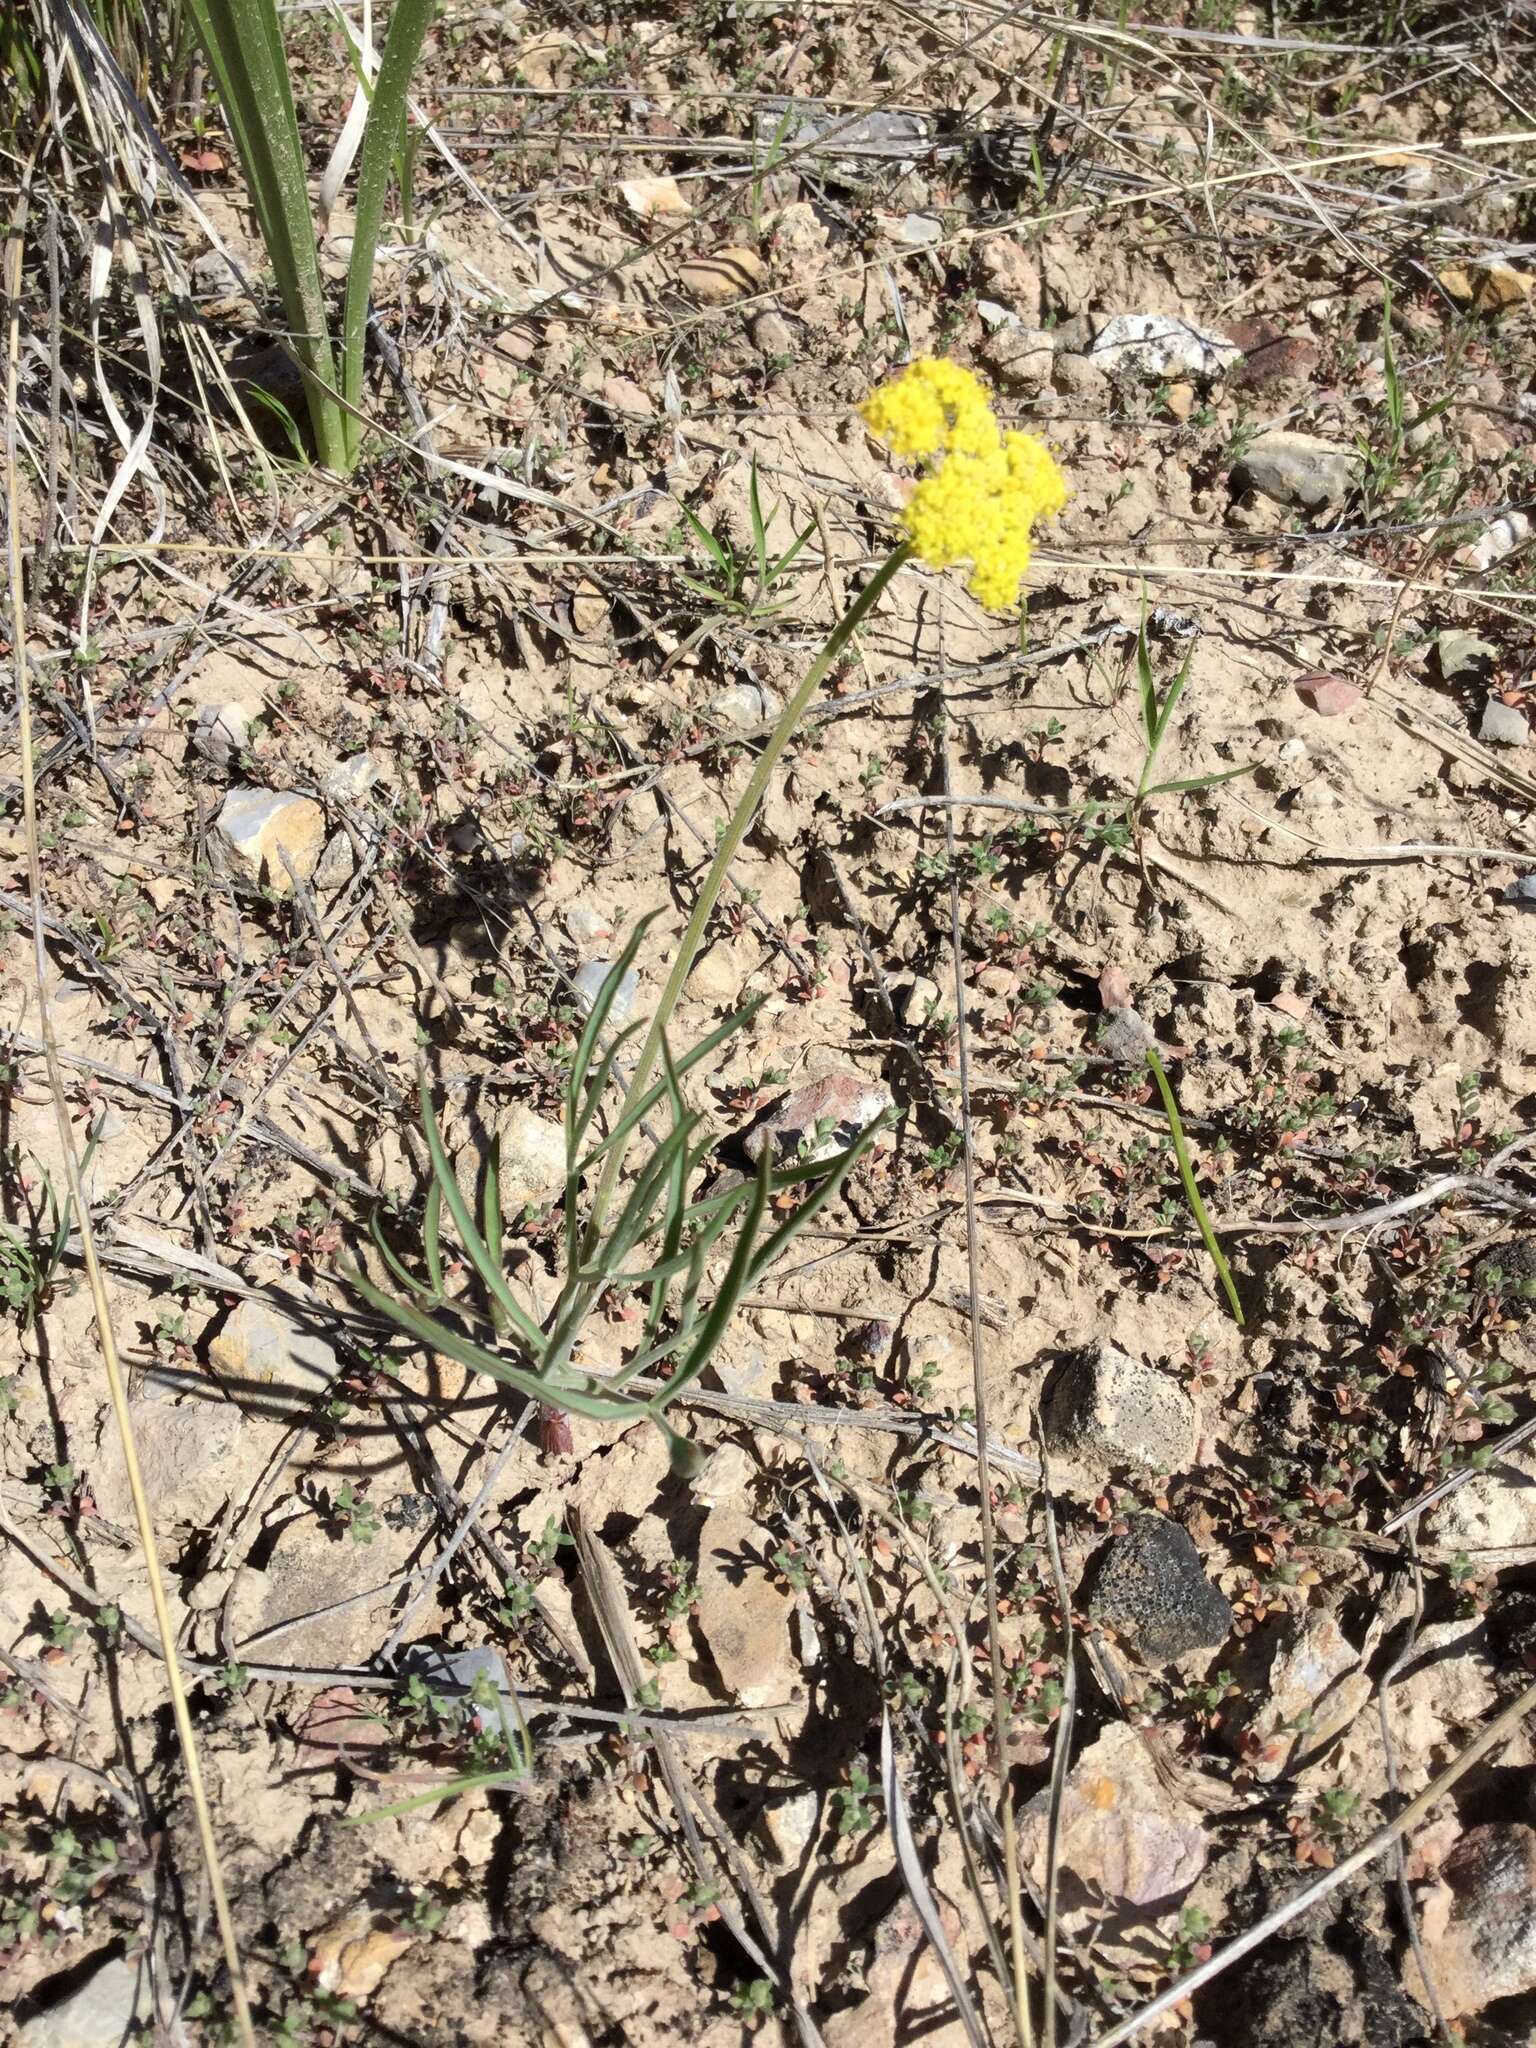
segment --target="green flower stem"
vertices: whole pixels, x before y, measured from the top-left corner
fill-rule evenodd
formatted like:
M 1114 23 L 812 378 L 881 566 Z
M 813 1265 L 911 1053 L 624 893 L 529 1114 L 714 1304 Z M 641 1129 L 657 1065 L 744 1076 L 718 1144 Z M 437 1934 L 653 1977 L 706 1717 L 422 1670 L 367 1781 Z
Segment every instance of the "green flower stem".
M 676 951 L 673 964 L 634 1067 L 619 1116 L 620 1123 L 645 1092 L 669 1024 L 731 866 L 763 800 L 776 767 L 819 686 L 865 620 L 896 573 L 911 558 L 911 546 L 903 542 L 880 567 L 844 616 L 835 626 L 778 719 L 758 759 L 748 786 L 727 824 Z M 623 1160 L 623 1146 L 610 1151 L 594 1200 L 586 1241 L 589 1246 L 597 1241 Z

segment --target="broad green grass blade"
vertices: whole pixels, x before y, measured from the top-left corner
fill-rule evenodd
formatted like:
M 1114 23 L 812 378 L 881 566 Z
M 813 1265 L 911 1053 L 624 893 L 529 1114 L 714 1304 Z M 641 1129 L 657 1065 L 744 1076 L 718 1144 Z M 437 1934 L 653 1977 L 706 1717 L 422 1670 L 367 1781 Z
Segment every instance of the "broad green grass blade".
M 1186 1197 L 1206 1247 L 1216 1267 L 1236 1322 L 1243 1327 L 1245 1318 L 1228 1262 L 1218 1242 L 1207 1211 L 1196 1184 L 1192 1164 L 1175 1097 L 1160 1058 L 1155 1049 L 1149 1048 L 1146 1053 L 1147 1064 L 1154 1078 L 1168 1122 L 1177 1162 Z
M 559 1380 L 551 1381 L 482 1348 L 450 1325 L 382 1292 L 355 1270 L 346 1275 L 349 1284 L 378 1311 L 429 1350 L 442 1352 L 470 1368 L 539 1402 L 603 1421 L 630 1418 L 635 1414 L 634 1403 L 609 1399 Z
M 189 0 L 189 9 L 222 102 L 250 188 L 262 238 L 273 268 L 293 348 L 304 370 L 306 394 L 320 461 L 340 473 L 350 467 L 349 445 L 340 406 L 302 148 L 275 0 Z
M 354 215 L 353 246 L 349 265 L 342 328 L 341 397 L 348 410 L 341 415 L 349 468 L 356 461 L 362 427 L 357 412 L 362 395 L 364 344 L 372 279 L 392 166 L 404 131 L 408 89 L 437 0 L 395 0 L 371 101 L 360 155 Z M 232 0 L 237 7 L 270 4 L 270 0 Z

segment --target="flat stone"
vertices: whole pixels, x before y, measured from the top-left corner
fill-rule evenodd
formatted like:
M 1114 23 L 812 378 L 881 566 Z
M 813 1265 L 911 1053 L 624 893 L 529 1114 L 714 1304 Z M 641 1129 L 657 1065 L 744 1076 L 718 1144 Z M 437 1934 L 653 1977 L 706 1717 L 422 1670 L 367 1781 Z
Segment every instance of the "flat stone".
M 1115 1721 L 1082 1754 L 1066 1779 L 1061 1805 L 1058 1850 L 1062 1874 L 1092 1896 L 1146 1907 L 1184 1894 L 1202 1874 L 1207 1858 L 1206 1832 L 1198 1812 L 1163 1786 L 1138 1735 L 1127 1723 Z M 1021 1850 L 1038 1881 L 1044 1879 L 1051 1795 L 1042 1791 L 1021 1814 Z
M 1536 1990 L 1536 1829 L 1520 1823 L 1490 1823 L 1470 1829 L 1452 1848 L 1440 1868 L 1441 1883 L 1422 1907 L 1420 1933 L 1441 2010 L 1449 2020 L 1477 2013 L 1491 2002 Z M 1404 1978 L 1411 1991 L 1417 1987 L 1417 1972 L 1410 1968 Z
M 790 1641 L 791 1595 L 774 1580 L 764 1562 L 765 1538 L 758 1525 L 738 1508 L 724 1505 L 713 1508 L 704 1521 L 699 1546 L 697 1624 L 726 1689 L 742 1706 L 761 1707 L 788 1701 L 801 1676 Z
M 220 769 L 228 768 L 248 744 L 251 713 L 246 705 L 236 702 L 202 704 L 198 707 L 192 734 L 192 746 L 205 759 Z
M 765 266 L 755 252 L 741 246 L 730 246 L 708 255 L 695 257 L 683 264 L 678 274 L 679 283 L 687 294 L 702 304 L 722 304 L 760 290 L 766 276 Z
M 1482 743 L 1508 748 L 1523 747 L 1528 743 L 1531 729 L 1525 713 L 1519 706 L 1506 703 L 1500 697 L 1490 696 L 1486 701 L 1476 736 Z
M 316 1381 L 328 1386 L 337 1371 L 337 1359 L 330 1345 L 255 1299 L 240 1300 L 208 1348 L 209 1364 L 230 1383 L 229 1392 L 237 1397 L 245 1385 L 282 1384 L 313 1393 Z
M 743 682 L 721 689 L 705 701 L 705 713 L 715 722 L 737 730 L 750 731 L 770 722 L 782 708 L 782 701 L 775 693 L 756 683 Z
M 367 796 L 377 779 L 380 770 L 370 753 L 364 751 L 339 761 L 326 775 L 322 787 L 327 800 L 334 803 L 358 802 Z
M 573 977 L 573 987 L 583 1013 L 590 1014 L 615 963 L 605 959 L 596 959 L 581 963 Z M 639 983 L 638 971 L 631 967 L 623 975 L 607 1015 L 607 1029 L 621 1030 L 633 1014 Z
M 805 1159 L 814 1162 L 828 1161 L 847 1149 L 867 1126 L 893 1106 L 893 1098 L 883 1084 L 847 1070 L 832 1073 L 785 1096 L 764 1121 L 748 1132 L 743 1142 L 748 1156 L 755 1161 L 770 1142 L 781 1159 L 795 1159 L 805 1145 Z
M 1234 474 L 1245 484 L 1275 502 L 1308 510 L 1319 510 L 1344 500 L 1353 489 L 1359 462 L 1354 451 L 1309 434 L 1285 431 L 1263 435 L 1250 444 L 1235 466 Z
M 325 815 L 319 803 L 300 795 L 240 787 L 230 791 L 221 807 L 215 829 L 238 871 L 254 883 L 268 885 L 276 896 L 291 894 L 291 878 L 278 852 L 281 847 L 301 880 L 312 879 L 325 842 Z
M 1171 377 L 1205 381 L 1221 375 L 1240 360 L 1240 350 L 1221 335 L 1206 332 L 1178 315 L 1131 313 L 1112 316 L 1096 333 L 1087 354 L 1096 367 L 1109 371 L 1130 371 L 1148 380 Z
M 238 1470 L 237 1455 L 245 1425 L 242 1411 L 233 1401 L 192 1399 L 180 1404 L 140 1397 L 130 1402 L 129 1415 L 140 1466 L 150 1503 L 161 1517 L 212 1522 Z M 109 1414 L 101 1428 L 97 1450 L 88 1463 L 90 1490 L 99 1512 L 108 1520 L 131 1525 L 134 1511 L 123 1451 L 115 1420 Z
M 1228 338 L 1243 351 L 1243 358 L 1228 380 L 1230 389 L 1269 392 L 1309 381 L 1321 364 L 1321 350 L 1306 336 L 1290 335 L 1263 316 L 1236 323 L 1227 330 Z
M 1270 1781 L 1292 1769 L 1294 1762 L 1326 1744 L 1351 1723 L 1372 1698 L 1371 1680 L 1361 1668 L 1359 1654 L 1344 1636 L 1334 1617 L 1324 1611 L 1306 1614 L 1293 1640 L 1275 1652 L 1265 1694 L 1245 1739 L 1245 1757 L 1259 1780 Z
M 1095 1040 L 1096 1049 L 1104 1056 L 1132 1065 L 1145 1067 L 1145 1054 L 1156 1042 L 1154 1030 L 1132 1005 L 1107 1007 Z
M 1127 1645 L 1148 1662 L 1164 1663 L 1201 1649 L 1218 1647 L 1227 1637 L 1233 1620 L 1230 1604 L 1205 1575 L 1197 1548 L 1183 1527 L 1157 1514 L 1133 1516 L 1125 1534 L 1112 1539 L 1099 1554 L 1093 1569 L 1089 1611 L 1093 1619 L 1114 1628 Z
M 1050 1393 L 1045 1419 L 1046 1445 L 1051 1454 L 1085 1470 L 1100 1485 L 1116 1467 L 1137 1466 L 1161 1473 L 1180 1472 L 1191 1460 L 1197 1445 L 1198 1423 L 1193 1401 L 1176 1380 L 1102 1341 L 1067 1361 Z
M 135 2019 L 149 2010 L 151 2001 L 147 1974 L 126 1960 L 117 1957 L 103 1965 L 70 1996 L 21 2025 L 16 2035 L 21 2048 L 119 2048 Z
M 1334 717 L 1345 715 L 1361 701 L 1363 693 L 1358 685 L 1341 676 L 1319 672 L 1299 677 L 1293 685 L 1296 694 L 1319 717 Z
M 1437 666 L 1442 680 L 1450 684 L 1464 677 L 1485 682 L 1498 665 L 1498 652 L 1491 644 L 1472 633 L 1454 629 L 1439 633 L 1435 642 Z

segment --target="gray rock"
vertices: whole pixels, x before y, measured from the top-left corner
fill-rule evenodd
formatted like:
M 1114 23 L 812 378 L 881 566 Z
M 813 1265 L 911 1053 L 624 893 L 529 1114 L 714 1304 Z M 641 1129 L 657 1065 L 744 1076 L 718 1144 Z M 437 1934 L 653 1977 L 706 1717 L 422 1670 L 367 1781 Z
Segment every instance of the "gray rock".
M 1107 374 L 1100 364 L 1086 356 L 1066 349 L 1058 349 L 1054 357 L 1052 380 L 1054 390 L 1064 395 L 1093 400 L 1102 399 L 1107 396 L 1109 385 Z
M 307 881 L 313 876 L 324 844 L 325 822 L 321 805 L 303 796 L 239 786 L 228 793 L 216 821 L 216 832 L 238 870 L 254 883 L 266 883 L 278 897 L 291 893 L 292 881 L 280 854 L 285 853 L 299 879 Z
M 1129 1005 L 1106 1010 L 1097 1039 L 1097 1047 L 1105 1056 L 1133 1065 L 1144 1066 L 1146 1051 L 1155 1044 L 1155 1034 L 1141 1014 Z
M 1510 748 L 1526 746 L 1530 736 L 1530 726 L 1523 710 L 1491 695 L 1486 702 L 1478 730 L 1477 739 L 1486 744 Z
M 1484 682 L 1497 665 L 1498 653 L 1492 645 L 1474 634 L 1459 630 L 1449 630 L 1438 635 L 1435 642 L 1437 663 L 1442 680 L 1450 684 L 1466 676 Z
M 192 744 L 197 753 L 218 769 L 228 768 L 248 744 L 251 713 L 246 706 L 237 702 L 203 704 L 198 707 L 192 734 Z
M 1068 1361 L 1052 1391 L 1045 1419 L 1046 1444 L 1050 1453 L 1084 1469 L 1099 1484 L 1117 1467 L 1138 1466 L 1164 1474 L 1182 1470 L 1193 1457 L 1197 1439 L 1197 1415 L 1190 1397 L 1172 1378 L 1102 1341 Z
M 1051 382 L 1056 360 L 1054 340 L 1050 332 L 1027 327 L 1011 318 L 985 340 L 980 353 L 1002 383 L 1010 389 L 1038 391 Z
M 782 702 L 775 693 L 754 682 L 744 682 L 729 686 L 715 693 L 705 703 L 704 710 L 715 722 L 743 731 L 753 730 L 774 719 L 782 707 Z
M 928 976 L 917 974 L 904 983 L 895 984 L 892 991 L 893 1003 L 900 1021 L 910 1029 L 919 1027 L 930 1017 L 938 1014 L 944 1007 L 943 993 L 937 981 Z
M 338 762 L 324 778 L 323 792 L 328 801 L 335 803 L 358 802 L 368 795 L 379 775 L 378 766 L 366 750 Z
M 608 960 L 598 959 L 582 963 L 573 976 L 573 984 L 579 1004 L 584 1012 L 590 1014 L 614 964 Z M 639 984 L 638 971 L 632 968 L 624 973 L 607 1016 L 607 1027 L 612 1030 L 621 1030 L 633 1013 Z
M 191 267 L 192 280 L 200 292 L 220 297 L 225 297 L 241 292 L 240 276 L 233 263 L 221 250 L 211 248 L 195 259 Z
M 357 862 L 350 833 L 343 828 L 332 834 L 326 843 L 311 880 L 316 888 L 328 891 L 345 887 L 356 871 Z
M 1260 1781 L 1268 1782 L 1299 1767 L 1299 1760 L 1313 1754 L 1343 1731 L 1371 1700 L 1373 1684 L 1333 1615 L 1319 1610 L 1303 1617 L 1294 1637 L 1276 1653 L 1250 1725 L 1251 1743 L 1244 1744 L 1249 1766 Z
M 920 247 L 929 245 L 938 241 L 943 233 L 942 222 L 935 216 L 910 213 L 903 217 L 898 225 L 897 234 L 899 240 L 906 245 Z
M 237 1396 L 246 1385 L 275 1384 L 299 1387 L 311 1392 L 317 1380 L 327 1386 L 337 1371 L 336 1354 L 326 1342 L 260 1301 L 248 1298 L 239 1302 L 217 1336 L 208 1345 L 210 1365 L 231 1382 L 230 1391 Z
M 585 903 L 578 902 L 567 907 L 563 913 L 566 929 L 574 943 L 580 947 L 613 937 L 613 926 L 610 916 Z
M 796 347 L 795 333 L 788 320 L 777 310 L 770 308 L 757 314 L 749 324 L 749 333 L 753 346 L 765 357 L 774 358 L 792 355 Z
M 1218 1647 L 1225 1639 L 1233 1622 L 1230 1604 L 1205 1575 L 1197 1548 L 1182 1526 L 1150 1512 L 1133 1517 L 1125 1534 L 1110 1541 L 1097 1559 L 1088 1611 L 1095 1621 L 1114 1628 L 1130 1648 L 1148 1662 L 1163 1663 L 1200 1649 Z
M 1105 371 L 1129 371 L 1148 380 L 1171 377 L 1207 380 L 1220 375 L 1241 361 L 1242 351 L 1223 336 L 1206 332 L 1179 316 L 1136 313 L 1114 315 L 1095 335 L 1088 353 L 1091 361 Z
M 119 2048 L 137 2016 L 148 2011 L 150 2002 L 148 1976 L 125 1959 L 115 1958 L 102 1965 L 74 1994 L 23 2024 L 16 2035 L 21 2048 Z
M 245 1425 L 242 1411 L 234 1402 L 193 1399 L 180 1405 L 141 1396 L 130 1403 L 130 1417 L 138 1459 L 149 1500 L 161 1518 L 211 1523 L 234 1483 Z M 99 1446 L 88 1462 L 91 1495 L 106 1520 L 131 1526 L 135 1510 L 116 1422 L 108 1417 L 100 1433 Z
M 1505 902 L 1527 909 L 1536 909 L 1536 873 L 1519 878 L 1507 885 L 1502 894 Z
M 1319 510 L 1346 499 L 1354 486 L 1359 460 L 1353 451 L 1309 434 L 1285 431 L 1262 435 L 1247 448 L 1234 469 L 1243 484 L 1276 502 L 1308 510 Z
M 499 1730 L 500 1720 L 494 1704 L 470 1703 L 469 1696 L 478 1681 L 485 1679 L 507 1704 L 509 1720 L 515 1721 L 504 1661 L 494 1650 L 483 1645 L 454 1650 L 429 1643 L 406 1645 L 399 1654 L 397 1669 L 403 1677 L 419 1676 L 432 1691 L 464 1702 L 478 1731 L 491 1734 Z
M 933 143 L 933 126 L 923 115 L 875 110 L 851 120 L 845 111 L 803 101 L 774 98 L 763 101 L 755 116 L 756 140 L 777 150 L 793 149 L 798 156 L 812 155 L 818 164 L 846 177 L 868 177 L 874 167 L 901 164 L 911 167 Z M 825 152 L 817 147 L 824 136 L 828 138 Z

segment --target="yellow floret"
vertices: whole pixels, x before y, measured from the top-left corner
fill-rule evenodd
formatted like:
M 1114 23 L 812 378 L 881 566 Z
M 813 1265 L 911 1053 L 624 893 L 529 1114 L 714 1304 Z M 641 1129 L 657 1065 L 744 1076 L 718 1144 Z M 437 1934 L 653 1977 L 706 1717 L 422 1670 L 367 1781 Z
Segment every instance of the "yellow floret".
M 937 359 L 923 359 L 908 366 L 900 375 L 871 394 L 859 409 L 867 424 L 898 456 L 928 459 L 947 451 L 997 446 L 1000 435 L 984 386 L 972 373 L 955 364 Z
M 915 556 L 939 570 L 970 561 L 969 589 L 981 604 L 999 610 L 1015 604 L 1031 557 L 1033 524 L 1060 512 L 1068 495 L 1064 476 L 1046 446 L 1030 435 L 1000 428 L 981 381 L 959 365 L 929 358 L 913 364 L 867 399 L 859 409 L 867 424 L 899 455 L 936 464 L 916 486 L 901 518 Z

